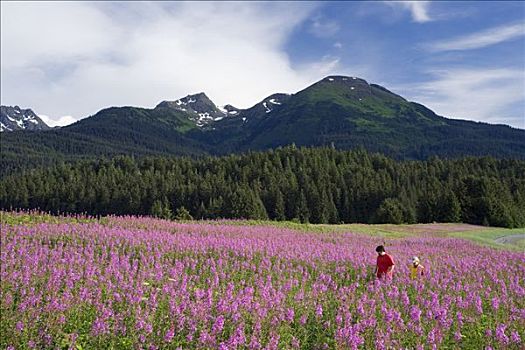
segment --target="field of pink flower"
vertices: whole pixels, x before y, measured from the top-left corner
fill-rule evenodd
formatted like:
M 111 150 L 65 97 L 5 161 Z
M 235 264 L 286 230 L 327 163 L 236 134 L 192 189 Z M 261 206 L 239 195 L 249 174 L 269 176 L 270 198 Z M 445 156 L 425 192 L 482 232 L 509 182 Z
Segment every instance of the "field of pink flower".
M 147 218 L 108 218 L 104 223 L 37 223 L 33 225 L 3 224 L 1 232 L 1 296 L 0 348 L 14 349 L 47 348 L 97 349 L 102 348 L 129 349 L 145 348 L 202 349 L 460 349 L 522 349 L 525 332 L 525 254 L 483 247 L 464 240 L 427 235 L 389 240 L 386 247 L 398 264 L 392 281 L 378 281 L 374 278 L 375 246 L 383 242 L 373 237 L 349 233 L 306 233 L 275 227 L 171 222 Z M 408 258 L 417 254 L 429 271 L 422 279 L 413 281 L 408 278 Z

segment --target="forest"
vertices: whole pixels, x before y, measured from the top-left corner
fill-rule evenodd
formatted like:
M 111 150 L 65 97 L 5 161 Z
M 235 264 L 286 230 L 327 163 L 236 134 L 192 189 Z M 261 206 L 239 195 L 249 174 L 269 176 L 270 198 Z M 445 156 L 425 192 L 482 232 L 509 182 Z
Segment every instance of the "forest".
M 127 156 L 95 160 L 85 160 L 58 163 L 54 165 L 5 176 L 0 181 L 0 207 L 5 210 L 14 209 L 36 209 L 53 213 L 84 213 L 90 215 L 150 215 L 171 219 L 253 219 L 288 220 L 313 223 L 395 223 L 459 222 L 506 227 L 525 227 L 525 160 L 497 159 L 489 157 L 470 157 L 455 159 L 442 159 L 434 157 L 424 161 L 399 161 L 362 149 L 342 151 L 331 148 L 299 148 L 291 146 L 268 151 L 218 157 L 153 157 L 135 158 Z

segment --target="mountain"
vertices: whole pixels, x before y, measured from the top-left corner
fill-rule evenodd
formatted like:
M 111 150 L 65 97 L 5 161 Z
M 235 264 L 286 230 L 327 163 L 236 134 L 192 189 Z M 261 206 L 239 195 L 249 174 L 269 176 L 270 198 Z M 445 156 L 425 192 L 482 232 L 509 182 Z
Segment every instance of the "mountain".
M 8 131 L 25 130 L 31 131 L 42 130 L 52 129 L 47 125 L 30 109 L 22 109 L 18 106 L 5 106 L 1 105 L 0 108 L 0 132 Z
M 300 146 L 330 146 L 341 149 L 363 148 L 399 159 L 425 159 L 435 155 L 443 157 L 478 156 L 493 156 L 499 158 L 525 158 L 525 130 L 512 128 L 508 126 L 450 119 L 438 115 L 423 105 L 409 101 L 383 87 L 356 77 L 329 76 L 294 94 L 273 94 L 250 108 L 242 109 L 227 105 L 219 108 L 203 92 L 172 101 L 162 101 L 155 108 L 121 107 L 107 108 L 74 124 L 44 133 L 4 133 L 2 167 L 11 171 L 35 165 L 44 165 L 58 161 L 126 154 L 137 156 L 150 155 L 217 155 L 267 149 L 293 144 Z
M 409 159 L 425 159 L 433 155 L 452 157 L 468 155 L 477 156 L 491 155 L 497 157 L 525 158 L 525 131 L 506 126 L 449 119 L 439 116 L 423 105 L 409 101 L 379 85 L 371 84 L 357 77 L 329 76 L 293 95 L 278 94 L 270 96 L 250 109 L 240 110 L 235 117 L 213 123 L 214 130 L 202 129 L 204 136 L 198 133 L 193 137 L 198 137 L 227 152 L 269 149 L 293 143 L 299 146 L 320 146 L 331 145 L 340 149 L 364 148 L 398 158 Z

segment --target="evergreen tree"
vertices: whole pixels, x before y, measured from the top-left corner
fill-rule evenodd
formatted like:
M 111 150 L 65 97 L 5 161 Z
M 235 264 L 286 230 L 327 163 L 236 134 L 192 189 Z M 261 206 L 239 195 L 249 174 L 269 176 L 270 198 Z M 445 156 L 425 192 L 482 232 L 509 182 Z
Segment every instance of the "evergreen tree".
M 152 205 L 151 210 L 151 215 L 159 218 L 166 219 L 168 220 L 172 218 L 172 212 L 170 208 L 169 204 L 165 196 L 163 200 L 155 200 Z
M 274 215 L 274 219 L 278 221 L 282 221 L 286 219 L 285 214 L 285 205 L 283 196 L 280 190 L 278 190 L 275 194 Z
M 452 191 L 448 191 L 444 199 L 443 203 L 445 204 L 444 211 L 443 222 L 451 222 L 455 223 L 461 221 L 461 205 L 457 197 Z
M 377 223 L 386 223 L 401 224 L 403 221 L 403 211 L 401 202 L 397 199 L 393 198 L 386 198 L 379 207 L 377 211 Z
M 193 220 L 193 218 L 188 210 L 183 206 L 177 208 L 176 212 L 175 219 L 179 221 L 188 221 Z
M 163 216 L 164 211 L 163 210 L 163 204 L 161 200 L 155 200 L 151 208 L 150 213 L 153 216 L 158 218 L 162 218 Z
M 299 221 L 303 223 L 307 223 L 309 222 L 310 214 L 309 212 L 307 203 L 306 198 L 303 192 L 301 190 L 299 197 L 299 201 L 298 201 L 296 214 L 294 217 L 298 219 L 299 219 Z

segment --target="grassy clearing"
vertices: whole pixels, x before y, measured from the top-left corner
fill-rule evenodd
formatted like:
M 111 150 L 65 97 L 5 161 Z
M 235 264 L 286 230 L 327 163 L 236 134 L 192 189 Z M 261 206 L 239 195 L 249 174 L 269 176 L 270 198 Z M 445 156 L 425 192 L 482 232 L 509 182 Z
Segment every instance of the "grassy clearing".
M 398 226 L 412 226 L 410 225 L 391 225 L 387 224 L 383 225 L 353 224 L 315 224 L 299 223 L 288 221 L 276 221 L 254 220 L 235 220 L 231 221 L 209 221 L 210 224 L 223 224 L 245 226 L 268 226 L 289 229 L 297 231 L 319 233 L 330 233 L 337 232 L 341 233 L 348 232 L 377 236 L 387 238 L 403 238 L 411 235 L 410 233 L 399 230 L 396 231 L 393 227 Z
M 288 221 L 241 220 L 226 221 L 229 225 L 268 226 L 283 228 L 306 232 L 328 233 L 337 232 L 350 232 L 360 234 L 378 236 L 386 238 L 403 238 L 427 233 L 431 233 L 441 235 L 445 235 L 450 232 L 472 231 L 476 229 L 486 229 L 485 227 L 481 227 L 465 224 L 415 224 L 411 225 L 379 224 L 315 224 L 299 223 Z M 215 224 L 224 224 L 225 221 L 209 221 L 208 223 Z
M 442 223 L 402 225 L 386 224 L 342 224 L 338 225 L 318 224 L 306 224 L 287 221 L 283 222 L 251 220 L 236 220 L 227 222 L 232 225 L 267 226 L 285 228 L 305 232 L 329 233 L 334 232 L 349 232 L 379 237 L 387 239 L 399 239 L 426 234 L 444 237 L 454 237 L 469 240 L 481 245 L 502 249 L 519 250 L 525 251 L 525 239 L 518 239 L 511 243 L 503 244 L 495 242 L 496 239 L 501 237 L 525 233 L 525 228 L 517 229 L 512 229 L 489 227 L 457 223 Z M 211 221 L 208 223 L 223 224 L 225 221 Z
M 438 236 L 459 238 L 469 240 L 481 245 L 488 246 L 501 249 L 520 250 L 525 252 L 525 238 L 516 239 L 511 243 L 497 243 L 495 240 L 502 237 L 521 234 L 525 234 L 525 228 L 511 229 L 480 226 L 466 224 L 446 223 L 441 223 L 437 224 L 394 225 L 387 224 L 383 225 L 369 225 L 363 224 L 341 225 L 336 225 L 349 231 L 363 234 L 376 235 L 387 238 L 402 238 L 410 236 L 415 236 L 423 234 L 429 234 Z
M 525 238 L 515 240 L 513 243 L 502 244 L 495 241 L 497 238 L 520 234 L 525 234 L 525 228 L 510 229 L 500 228 L 488 227 L 481 230 L 477 230 L 458 232 L 452 232 L 447 235 L 458 238 L 467 239 L 479 244 L 495 248 L 516 250 L 525 252 Z

